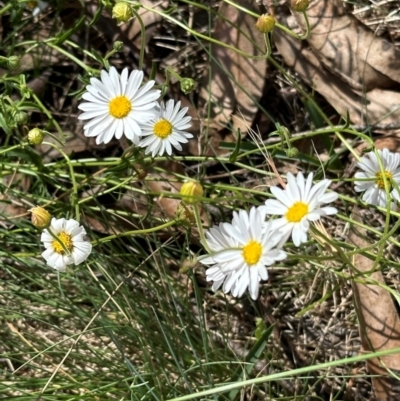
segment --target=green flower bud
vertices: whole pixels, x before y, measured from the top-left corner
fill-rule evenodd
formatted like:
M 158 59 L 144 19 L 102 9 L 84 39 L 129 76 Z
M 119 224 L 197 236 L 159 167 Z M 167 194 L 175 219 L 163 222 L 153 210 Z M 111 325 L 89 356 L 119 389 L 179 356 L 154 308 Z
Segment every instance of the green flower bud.
M 299 152 L 297 148 L 296 147 L 292 147 L 288 149 L 287 148 L 286 153 L 287 157 L 292 158 L 298 157 L 297 156 Z
M 10 56 L 7 61 L 7 67 L 11 70 L 16 70 L 20 67 L 21 63 L 21 61 L 20 57 L 16 56 Z
M 113 49 L 117 52 L 122 52 L 124 49 L 124 45 L 122 41 L 115 41 L 113 45 Z
M 197 86 L 195 81 L 193 79 L 189 78 L 183 78 L 180 82 L 180 86 L 182 91 L 184 94 L 188 94 L 195 90 L 196 86 Z
M 130 20 L 133 16 L 134 15 L 132 10 L 131 5 L 126 2 L 122 1 L 115 4 L 112 11 L 112 15 L 117 21 L 117 22 L 121 24 L 126 22 Z
M 301 12 L 305 12 L 307 9 L 309 5 L 309 0 L 291 0 L 291 7 L 294 11 Z
M 22 125 L 27 124 L 28 120 L 28 115 L 26 112 L 22 111 L 17 111 L 14 116 L 14 120 L 17 125 Z
M 39 145 L 43 142 L 45 135 L 43 132 L 43 131 L 36 127 L 29 131 L 28 136 L 28 140 L 31 145 Z
M 272 31 L 274 29 L 276 20 L 275 20 L 274 16 L 268 14 L 264 14 L 259 17 L 257 21 L 256 26 L 260 32 L 264 33 L 268 33 Z

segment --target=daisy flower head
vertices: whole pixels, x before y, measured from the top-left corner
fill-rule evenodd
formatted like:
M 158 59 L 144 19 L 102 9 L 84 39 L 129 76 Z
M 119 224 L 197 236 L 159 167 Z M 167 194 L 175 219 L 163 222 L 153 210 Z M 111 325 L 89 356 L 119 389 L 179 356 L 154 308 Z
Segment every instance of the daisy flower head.
M 266 266 L 270 266 L 276 262 L 285 259 L 287 255 L 284 251 L 275 248 L 281 239 L 282 234 L 271 229 L 271 223 L 264 223 L 263 212 L 258 208 L 253 207 L 249 212 L 242 210 L 235 214 L 231 223 L 223 223 L 216 227 L 211 228 L 206 234 L 206 242 L 212 254 L 200 261 L 206 265 L 212 265 L 206 270 L 207 281 L 213 281 L 212 290 L 217 290 L 221 285 L 225 293 L 231 292 L 234 297 L 241 297 L 248 287 L 252 300 L 258 299 L 260 280 L 268 280 L 268 272 Z
M 191 127 L 191 116 L 185 116 L 188 109 L 187 107 L 180 109 L 181 103 L 179 100 L 175 105 L 172 99 L 165 104 L 161 102 L 158 114 L 148 122 L 144 124 L 142 134 L 144 138 L 141 139 L 139 146 L 146 147 L 145 154 L 151 153 L 153 158 L 157 154 L 161 156 L 165 153 L 172 155 L 172 146 L 181 152 L 182 148 L 180 143 L 187 143 L 189 138 L 193 138 L 193 134 L 183 131 Z
M 49 3 L 45 1 L 38 0 L 34 0 L 32 1 L 28 1 L 27 3 L 28 9 L 29 7 L 32 11 L 32 16 L 35 17 L 45 10 L 49 5 Z
M 382 150 L 377 150 L 379 157 L 372 151 L 363 156 L 357 163 L 357 165 L 362 171 L 356 173 L 354 177 L 363 181 L 355 181 L 355 191 L 360 192 L 365 191 L 362 197 L 363 202 L 382 207 L 386 207 L 387 201 L 387 197 L 385 187 L 385 182 L 383 178 L 385 176 L 390 195 L 399 202 L 400 198 L 397 188 L 393 186 L 392 180 L 399 186 L 400 184 L 400 154 L 391 152 L 386 148 Z M 391 209 L 395 208 L 395 203 L 391 201 Z M 381 169 L 379 162 L 380 158 L 384 170 Z
M 96 144 L 109 143 L 114 136 L 119 139 L 124 135 L 137 145 L 142 134 L 142 126 L 150 120 L 156 113 L 157 102 L 156 101 L 160 95 L 160 90 L 151 90 L 156 81 L 149 80 L 145 85 L 141 86 L 143 79 L 143 72 L 138 70 L 133 70 L 129 75 L 126 67 L 119 76 L 115 67 L 111 67 L 109 72 L 102 70 L 100 80 L 93 77 L 90 80 L 90 84 L 86 88 L 87 92 L 82 95 L 83 99 L 87 101 L 82 103 L 78 106 L 83 112 L 78 118 L 82 120 L 91 120 L 84 125 L 84 135 L 88 137 L 96 137 Z
M 285 190 L 275 187 L 271 187 L 270 190 L 276 199 L 270 199 L 265 202 L 264 212 L 271 215 L 277 215 L 281 217 L 272 221 L 272 228 L 280 231 L 283 235 L 281 241 L 278 246 L 282 246 L 291 235 L 294 244 L 297 246 L 307 241 L 307 233 L 309 229 L 310 222 L 316 221 L 325 215 L 332 215 L 337 213 L 337 209 L 333 207 L 327 206 L 321 207 L 321 204 L 331 203 L 338 198 L 338 194 L 334 192 L 325 193 L 332 181 L 325 179 L 314 185 L 313 184 L 313 173 L 310 173 L 306 180 L 300 171 L 296 177 L 290 173 L 287 174 L 287 185 Z
M 59 239 L 57 239 L 46 229 L 42 232 L 41 239 L 46 249 L 42 254 L 43 258 L 47 261 L 47 265 L 61 272 L 65 271 L 67 265 L 73 264 L 77 265 L 85 261 L 90 254 L 92 249 L 90 242 L 84 240 L 85 230 L 78 222 L 73 219 L 68 220 L 64 218 L 58 219 L 52 218 L 49 230 Z

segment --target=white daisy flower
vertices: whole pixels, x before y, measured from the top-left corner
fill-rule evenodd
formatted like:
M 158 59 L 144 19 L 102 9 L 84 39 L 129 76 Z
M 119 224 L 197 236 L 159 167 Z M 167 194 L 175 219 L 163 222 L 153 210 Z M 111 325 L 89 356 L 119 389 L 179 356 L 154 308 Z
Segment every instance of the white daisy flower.
M 357 166 L 364 171 L 355 173 L 355 178 L 362 179 L 364 181 L 355 181 L 355 191 L 360 192 L 365 191 L 361 199 L 366 203 L 382 207 L 386 207 L 387 199 L 383 176 L 385 176 L 387 180 L 388 188 L 390 195 L 399 202 L 400 198 L 398 191 L 394 185 L 393 187 L 393 180 L 399 187 L 400 183 L 400 154 L 391 152 L 387 149 L 377 150 L 383 167 L 382 171 L 377 156 L 374 152 L 370 152 L 363 156 L 357 163 Z M 395 203 L 391 201 L 391 208 L 395 209 Z
M 119 76 L 115 68 L 111 67 L 109 72 L 101 70 L 101 80 L 94 78 L 89 79 L 91 84 L 86 87 L 87 90 L 82 97 L 89 102 L 81 103 L 78 107 L 84 111 L 79 117 L 79 119 L 86 120 L 92 120 L 85 124 L 84 129 L 85 136 L 90 137 L 96 137 L 96 144 L 107 143 L 115 136 L 118 140 L 124 135 L 137 145 L 142 134 L 142 125 L 148 122 L 156 113 L 157 99 L 160 95 L 160 90 L 151 90 L 155 83 L 153 80 L 148 81 L 145 85 L 141 86 L 143 79 L 143 71 L 133 70 L 128 77 L 128 70 L 126 67 Z
M 27 3 L 28 9 L 29 7 L 32 11 L 32 16 L 34 17 L 38 15 L 46 9 L 49 5 L 49 3 L 44 1 L 39 0 L 37 1 L 28 1 Z
M 174 107 L 174 100 L 169 100 L 165 107 L 164 103 L 160 103 L 160 110 L 158 114 L 147 123 L 144 124 L 142 134 L 146 138 L 142 138 L 139 144 L 142 147 L 147 147 L 145 154 L 151 153 L 153 158 L 157 154 L 161 156 L 166 152 L 168 155 L 172 155 L 172 146 L 181 152 L 182 148 L 180 143 L 187 143 L 189 138 L 193 138 L 193 134 L 183 131 L 191 127 L 190 121 L 192 117 L 185 115 L 188 109 L 187 107 L 183 108 L 179 111 L 181 104 L 179 100 Z
M 207 281 L 213 281 L 212 290 L 217 290 L 222 284 L 224 293 L 230 292 L 235 297 L 241 297 L 248 287 L 253 300 L 258 299 L 260 281 L 269 279 L 266 267 L 286 258 L 286 253 L 279 249 L 274 249 L 281 239 L 282 234 L 276 231 L 271 230 L 271 224 L 264 222 L 265 215 L 261 209 L 253 207 L 249 213 L 243 210 L 238 213 L 234 213 L 232 224 L 224 223 L 210 229 L 206 234 L 206 242 L 213 254 L 200 260 L 204 265 L 213 265 L 206 271 Z
M 65 271 L 67 265 L 73 264 L 77 265 L 85 261 L 90 254 L 93 246 L 83 238 L 86 233 L 85 229 L 76 221 L 72 219 L 67 220 L 64 218 L 58 219 L 52 218 L 50 227 L 49 228 L 51 231 L 60 241 L 59 241 L 52 236 L 46 228 L 42 233 L 41 239 L 46 249 L 42 254 L 43 258 L 47 261 L 47 265 L 61 272 Z M 64 247 L 61 245 L 60 240 L 64 245 Z M 68 250 L 68 253 L 64 250 Z
M 313 186 L 313 173 L 309 174 L 306 181 L 300 171 L 296 177 L 290 173 L 287 174 L 287 185 L 285 190 L 275 187 L 270 188 L 271 192 L 278 199 L 270 199 L 265 202 L 264 210 L 267 214 L 274 215 L 281 215 L 284 217 L 272 220 L 272 228 L 280 231 L 283 235 L 282 239 L 278 246 L 282 246 L 286 242 L 291 234 L 293 243 L 297 246 L 307 241 L 307 233 L 309 229 L 310 222 L 317 221 L 322 216 L 336 214 L 338 209 L 329 206 L 321 207 L 321 204 L 333 202 L 338 198 L 338 194 L 334 192 L 325 193 L 332 181 L 325 179 Z

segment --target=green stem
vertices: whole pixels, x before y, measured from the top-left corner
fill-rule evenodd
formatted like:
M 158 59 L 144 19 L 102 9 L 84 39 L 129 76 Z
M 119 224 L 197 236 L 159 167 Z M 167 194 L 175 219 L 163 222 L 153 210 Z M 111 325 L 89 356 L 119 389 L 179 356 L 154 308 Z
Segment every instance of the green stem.
M 266 58 L 265 55 L 259 56 L 255 56 L 251 54 L 246 53 L 236 48 L 235 47 L 219 41 L 211 37 L 202 34 L 197 31 L 190 28 L 188 26 L 172 17 L 170 15 L 156 9 L 142 5 L 143 8 L 151 12 L 155 13 L 159 15 L 165 19 L 182 28 L 189 33 L 194 36 L 215 44 L 229 49 L 238 54 L 246 58 L 257 60 L 261 60 Z
M 11 1 L 9 1 L 8 4 L 3 7 L 0 11 L 0 16 L 4 14 L 10 9 L 14 6 L 13 5 Z
M 44 42 L 46 45 L 52 48 L 60 53 L 64 55 L 81 67 L 89 73 L 93 74 L 97 74 L 99 72 L 98 71 L 94 69 L 89 67 L 83 62 L 76 57 L 71 54 L 70 53 L 59 46 L 54 44 L 50 42 Z M 68 40 L 64 42 L 67 43 L 71 43 Z
M 78 199 L 78 188 L 75 175 L 74 173 L 74 169 L 70 159 L 64 151 L 54 144 L 49 142 L 43 142 L 43 144 L 50 146 L 60 152 L 67 162 L 67 164 L 69 168 L 73 188 L 72 189 L 72 194 L 71 198 L 72 202 L 72 206 L 75 208 L 75 212 L 76 220 L 79 221 L 80 219 L 80 213 Z
M 20 143 L 20 144 L 15 145 L 8 148 L 4 149 L 0 151 L 0 155 L 4 153 L 7 153 L 15 149 L 22 148 L 24 147 L 24 144 Z
M 182 220 L 180 219 L 175 219 L 177 220 L 172 220 L 159 226 L 146 229 L 128 231 L 123 233 L 112 235 L 99 239 L 91 242 L 95 246 L 99 244 L 107 242 L 117 238 L 122 238 L 122 237 L 138 235 L 153 233 L 172 226 L 178 223 Z
M 206 240 L 204 232 L 200 215 L 198 208 L 198 204 L 194 202 L 193 207 L 194 213 L 197 227 L 199 231 L 201 242 L 208 254 L 211 254 L 212 252 L 208 246 L 208 244 Z
M 378 358 L 390 355 L 399 354 L 400 352 L 400 348 L 394 348 L 370 353 L 323 363 L 304 367 L 290 370 L 256 378 L 219 386 L 206 390 L 193 393 L 167 400 L 168 401 L 184 401 L 194 399 L 194 398 L 203 399 L 207 396 L 227 392 L 231 390 L 244 387 L 273 381 L 277 382 L 282 379 L 291 378 L 299 375 L 343 365 L 360 362 L 374 358 Z
M 297 34 L 285 26 L 280 24 L 276 21 L 275 26 L 282 30 L 291 36 L 299 40 L 304 40 L 308 39 L 311 33 L 311 29 L 308 17 L 306 13 L 307 12 L 302 12 L 303 15 L 305 20 L 306 26 L 306 31 L 304 34 L 300 35 Z
M 144 52 L 146 45 L 146 29 L 139 13 L 132 7 L 132 11 L 135 16 L 139 22 L 141 29 L 141 42 L 138 67 L 139 70 L 143 70 L 144 58 Z
M 30 91 L 31 96 L 33 97 L 35 101 L 39 106 L 41 110 L 48 118 L 54 125 L 61 136 L 63 135 L 63 131 L 57 121 L 53 118 L 51 114 L 43 104 L 36 94 L 32 91 Z

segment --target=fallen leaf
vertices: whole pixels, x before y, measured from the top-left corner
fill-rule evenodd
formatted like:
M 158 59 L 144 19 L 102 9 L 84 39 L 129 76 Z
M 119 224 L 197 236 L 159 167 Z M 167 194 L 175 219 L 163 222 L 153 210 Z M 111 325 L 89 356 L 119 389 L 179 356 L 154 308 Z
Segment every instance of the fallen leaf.
M 257 103 L 261 98 L 266 72 L 266 59 L 256 60 L 245 57 L 228 48 L 212 44 L 210 67 L 205 73 L 203 83 L 200 89 L 200 108 L 207 111 L 207 105 L 211 103 L 210 127 L 220 129 L 226 127 L 231 120 L 235 130 L 240 128 L 243 134 L 247 132 L 247 126 L 251 125 L 257 111 Z M 215 22 L 213 38 L 253 56 L 261 56 L 265 47 L 263 35 L 255 27 L 255 18 L 227 3 L 222 3 L 219 14 L 225 18 L 217 17 Z M 236 1 L 236 5 L 255 11 L 259 11 L 254 8 L 254 2 L 246 0 Z M 244 117 L 245 123 L 241 118 L 231 119 L 232 112 Z
M 382 285 L 386 285 L 381 270 L 371 272 L 375 262 L 358 252 L 353 257 L 352 263 L 363 276 L 357 278 L 364 278 L 368 283 L 361 283 L 352 279 L 352 285 L 354 293 L 354 300 L 359 320 L 362 345 L 365 352 L 382 351 L 400 347 L 400 320 L 390 294 Z M 400 388 L 398 380 L 388 372 L 388 368 L 398 374 L 400 373 L 400 355 L 393 354 L 385 357 L 369 359 L 367 363 L 368 370 L 372 377 L 372 383 L 377 401 L 398 400 L 400 396 Z M 366 229 L 352 224 L 347 240 L 351 244 L 358 250 L 370 246 L 371 242 L 366 239 Z M 353 210 L 352 217 L 354 221 L 363 223 L 357 206 Z
M 377 88 L 365 93 L 357 92 L 350 87 L 349 84 L 325 68 L 321 62 L 311 50 L 302 47 L 302 43 L 277 29 L 274 36 L 276 45 L 286 64 L 294 69 L 301 79 L 319 93 L 344 117 L 348 111 L 352 122 L 358 125 L 372 125 L 378 123 L 381 125 L 388 124 L 396 124 L 400 119 L 400 93 L 395 91 L 381 89 Z M 290 27 L 290 19 L 287 22 Z M 340 54 L 336 56 L 340 58 Z
M 338 75 L 354 89 L 358 91 L 365 90 L 369 91 L 375 88 L 391 88 L 395 82 L 400 83 L 400 53 L 393 44 L 381 37 L 376 36 L 374 32 L 363 24 L 353 16 L 346 12 L 342 0 L 311 0 L 307 13 L 311 27 L 311 34 L 307 41 L 317 57 L 328 69 Z M 305 21 L 302 14 L 293 12 L 298 24 L 305 30 Z
M 142 42 L 141 31 L 141 25 L 136 17 L 127 23 L 121 26 L 121 32 L 139 48 L 142 46 L 146 46 L 158 29 L 157 24 L 162 21 L 162 16 L 159 14 L 150 10 L 145 9 L 144 7 L 153 8 L 158 11 L 163 11 L 167 9 L 169 2 L 167 1 L 159 1 L 141 0 L 141 6 L 137 11 L 141 19 L 145 29 L 146 37 L 146 42 L 144 45 Z

